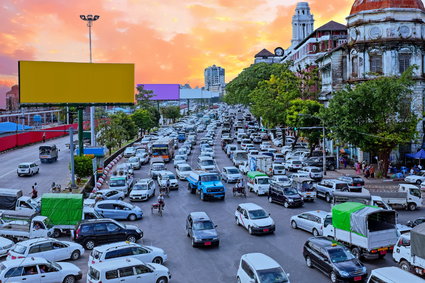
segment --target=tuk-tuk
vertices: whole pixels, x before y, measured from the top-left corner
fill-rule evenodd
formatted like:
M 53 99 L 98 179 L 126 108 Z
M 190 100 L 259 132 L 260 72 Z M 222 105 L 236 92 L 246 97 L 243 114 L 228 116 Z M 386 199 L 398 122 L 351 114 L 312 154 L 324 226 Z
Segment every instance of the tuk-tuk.
M 58 157 L 58 151 L 59 151 L 56 145 L 44 145 L 39 147 L 39 156 L 41 163 L 57 161 Z
M 316 192 L 314 186 L 314 180 L 310 178 L 302 177 L 295 177 L 292 181 L 292 186 L 294 186 L 303 197 L 305 202 L 306 201 L 314 201 L 316 198 Z

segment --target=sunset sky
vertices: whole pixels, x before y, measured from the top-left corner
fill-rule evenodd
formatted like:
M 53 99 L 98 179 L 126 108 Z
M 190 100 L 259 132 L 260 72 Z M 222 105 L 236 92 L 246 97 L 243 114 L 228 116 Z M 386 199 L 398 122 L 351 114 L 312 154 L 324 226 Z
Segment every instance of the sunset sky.
M 83 21 L 79 19 L 79 14 L 98 14 L 101 18 L 93 26 L 93 62 L 123 63 L 136 63 L 136 83 L 189 83 L 193 86 L 203 86 L 203 69 L 214 64 L 224 67 L 226 71 L 226 81 L 230 81 L 244 68 L 252 64 L 254 55 L 263 48 L 273 51 L 275 47 L 281 46 L 286 49 L 289 45 L 291 38 L 291 20 L 297 1 L 293 0 L 0 0 L 0 85 L 9 87 L 17 82 L 17 60 L 85 62 L 89 61 L 88 40 L 88 29 Z M 348 14 L 354 0 L 310 0 L 309 4 L 315 17 L 315 29 L 332 19 L 345 24 L 345 18 Z

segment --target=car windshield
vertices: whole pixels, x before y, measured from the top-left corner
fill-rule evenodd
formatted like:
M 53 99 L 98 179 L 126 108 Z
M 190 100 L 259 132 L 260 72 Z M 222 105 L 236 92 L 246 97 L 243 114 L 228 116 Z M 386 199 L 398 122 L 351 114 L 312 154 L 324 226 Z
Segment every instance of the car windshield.
M 258 270 L 257 269 L 257 273 L 259 278 L 259 283 L 284 283 L 289 281 L 287 276 L 283 271 L 281 268 L 270 268 L 272 269 Z
M 123 186 L 127 183 L 125 183 L 125 179 L 112 179 L 109 184 L 112 187 L 119 186 Z
M 239 171 L 236 169 L 228 169 L 227 172 L 228 170 L 228 174 L 239 174 Z
M 314 187 L 312 183 L 308 182 L 303 182 L 301 185 L 301 191 L 313 191 L 314 189 Z
M 284 188 L 284 194 L 287 195 L 297 195 L 298 193 L 296 189 L 294 188 Z
M 294 164 L 298 164 L 296 165 L 301 164 L 301 161 L 296 160 L 291 162 Z
M 170 174 L 166 176 L 166 178 L 172 180 L 177 178 L 172 174 Z
M 264 185 L 269 184 L 269 179 L 267 178 L 259 178 L 258 180 L 258 184 Z
M 100 278 L 100 272 L 92 267 L 90 266 L 88 274 L 89 277 L 94 280 L 99 280 Z
M 214 164 L 213 160 L 203 160 L 202 162 L 201 160 L 201 165 L 205 166 L 214 165 Z
M 191 168 L 188 166 L 184 166 L 186 167 L 180 167 L 179 170 L 180 171 L 182 172 L 191 171 Z
M 29 168 L 29 165 L 20 165 L 17 167 L 22 169 L 23 168 Z
M 260 209 L 259 210 L 255 210 L 249 211 L 249 215 L 250 219 L 260 219 L 267 218 L 268 216 L 268 215 L 264 210 Z
M 285 182 L 289 181 L 289 178 L 285 176 L 277 178 L 276 177 L 276 181 L 279 182 Z
M 348 189 L 348 185 L 346 184 L 336 184 L 336 188 L 337 190 L 341 190 Z
M 354 259 L 354 256 L 350 253 L 342 248 L 331 248 L 333 249 L 329 249 L 328 252 L 330 258 L 332 262 L 332 263 L 336 263 L 340 262 L 347 261 Z
M 16 244 L 14 248 L 13 247 L 12 251 L 19 254 L 24 254 L 26 250 L 26 247 L 24 245 Z
M 275 168 L 273 169 L 280 170 L 284 170 L 285 169 L 284 166 L 278 165 L 273 167 Z
M 212 222 L 210 221 L 201 221 L 199 222 L 194 222 L 193 225 L 193 230 L 209 230 L 214 229 L 214 226 Z
M 132 190 L 148 190 L 148 188 L 147 184 L 139 185 L 141 184 L 138 184 L 134 185 L 134 186 Z
M 181 156 L 177 156 L 176 155 L 175 160 L 185 160 L 185 157 L 180 155 Z
M 318 168 L 315 168 L 311 169 L 311 172 L 316 173 L 318 173 L 322 171 L 322 170 Z
M 137 157 L 131 157 L 129 160 L 130 163 L 135 163 L 139 162 L 139 158 Z
M 219 179 L 218 175 L 205 175 L 207 176 L 202 176 L 201 178 L 201 182 L 208 182 L 219 181 Z

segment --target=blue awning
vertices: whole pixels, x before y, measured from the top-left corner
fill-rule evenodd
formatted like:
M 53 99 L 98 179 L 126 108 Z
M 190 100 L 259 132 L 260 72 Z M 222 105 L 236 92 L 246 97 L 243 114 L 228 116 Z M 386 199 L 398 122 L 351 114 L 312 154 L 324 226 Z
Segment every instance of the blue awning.
M 0 123 L 0 133 L 4 133 L 13 132 L 19 131 L 32 129 L 33 127 L 15 123 L 13 122 L 4 122 Z

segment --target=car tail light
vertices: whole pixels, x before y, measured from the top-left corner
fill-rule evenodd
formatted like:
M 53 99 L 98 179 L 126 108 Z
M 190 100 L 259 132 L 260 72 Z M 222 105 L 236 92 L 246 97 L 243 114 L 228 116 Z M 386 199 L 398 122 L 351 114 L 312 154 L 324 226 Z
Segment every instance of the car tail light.
M 371 250 L 371 253 L 377 253 L 377 250 Z
M 76 239 L 79 237 L 80 229 L 79 227 L 76 231 L 75 236 Z

